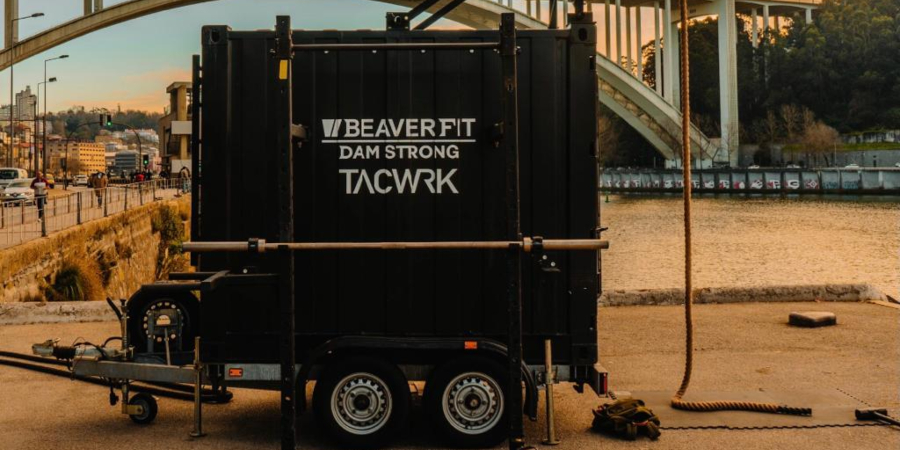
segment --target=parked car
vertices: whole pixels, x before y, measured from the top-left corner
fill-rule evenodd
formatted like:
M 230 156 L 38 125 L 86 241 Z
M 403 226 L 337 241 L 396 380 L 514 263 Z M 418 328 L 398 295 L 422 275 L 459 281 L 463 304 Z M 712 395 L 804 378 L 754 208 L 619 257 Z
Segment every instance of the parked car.
M 747 168 L 749 169 L 758 169 L 761 167 L 758 165 L 752 165 Z
M 799 169 L 802 167 L 796 164 L 789 164 L 785 167 L 788 169 Z
M 900 162 L 896 163 L 895 164 L 894 166 L 900 168 Z
M 27 179 L 18 179 L 5 186 L 0 197 L 3 203 L 16 202 L 24 201 L 26 204 L 30 204 L 34 202 L 34 192 L 31 186 L 31 180 L 26 178 Z
M 47 181 L 47 186 L 50 190 L 55 188 L 55 179 L 53 175 L 52 174 L 48 174 L 44 176 Z
M 5 167 L 0 169 L 0 189 L 11 183 L 15 180 L 28 178 L 28 174 L 26 170 L 18 168 L 13 168 Z
M 860 168 L 859 164 L 853 163 L 846 165 L 845 168 L 853 168 L 858 169 Z
M 79 174 L 74 177 L 74 180 L 73 185 L 77 187 L 78 186 L 83 186 L 87 187 L 89 183 L 88 184 L 88 179 L 87 175 Z

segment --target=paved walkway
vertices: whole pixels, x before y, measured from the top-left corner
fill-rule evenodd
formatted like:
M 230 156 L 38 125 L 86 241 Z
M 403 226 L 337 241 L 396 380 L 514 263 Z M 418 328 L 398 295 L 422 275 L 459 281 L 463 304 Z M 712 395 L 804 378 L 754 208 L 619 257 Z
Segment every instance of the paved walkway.
M 697 305 L 695 310 L 697 321 L 697 354 L 692 391 L 807 390 L 842 388 L 870 404 L 889 407 L 895 415 L 900 411 L 900 310 L 869 304 L 786 303 L 782 304 Z M 204 407 L 206 438 L 190 439 L 192 404 L 163 398 L 157 420 L 149 427 L 136 426 L 108 404 L 108 389 L 0 366 L 0 448 L 113 450 L 118 449 L 278 449 L 279 402 L 277 392 L 238 390 L 232 403 Z M 557 449 L 839 449 L 900 449 L 900 429 L 884 427 L 861 427 L 741 431 L 707 430 L 665 431 L 659 441 L 622 442 L 590 432 L 591 410 L 600 400 L 588 394 L 578 395 L 566 383 L 557 388 L 558 426 L 562 443 Z M 613 390 L 675 390 L 681 379 L 683 335 L 681 307 L 653 306 L 649 307 L 604 307 L 599 312 L 601 359 L 610 372 Z M 33 344 L 54 336 L 69 344 L 79 336 L 95 343 L 119 332 L 116 322 L 18 326 L 0 326 L 0 349 L 27 352 Z M 828 310 L 837 313 L 839 326 L 819 329 L 799 329 L 786 326 L 788 313 L 798 310 Z M 417 413 L 413 414 L 413 431 L 393 448 L 414 449 L 440 448 Z M 338 448 L 319 432 L 309 413 L 301 418 L 300 447 L 306 449 Z M 528 442 L 541 448 L 544 418 L 535 423 L 526 421 Z

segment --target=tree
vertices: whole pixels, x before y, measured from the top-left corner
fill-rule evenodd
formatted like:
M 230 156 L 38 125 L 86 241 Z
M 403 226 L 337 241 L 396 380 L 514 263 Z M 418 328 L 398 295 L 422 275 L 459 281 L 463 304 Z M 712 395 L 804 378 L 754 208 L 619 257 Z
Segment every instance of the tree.
M 793 104 L 781 105 L 779 112 L 785 139 L 789 143 L 795 143 L 799 134 L 802 130 L 801 125 L 802 117 L 800 108 Z
M 73 176 L 79 174 L 83 168 L 81 163 L 79 159 L 72 159 L 70 157 L 66 159 L 66 172 L 68 172 L 69 176 Z
M 608 162 L 613 162 L 621 159 L 618 154 L 618 146 L 620 135 L 620 131 L 617 122 L 607 115 L 600 115 L 598 119 L 598 125 L 599 137 L 598 142 L 599 148 L 598 161 L 601 166 L 606 166 Z
M 805 150 L 814 154 L 818 160 L 818 154 L 824 157 L 827 166 L 829 163 L 828 154 L 833 151 L 835 147 L 840 141 L 840 135 L 836 130 L 820 121 L 816 121 L 804 130 L 802 137 L 802 144 Z

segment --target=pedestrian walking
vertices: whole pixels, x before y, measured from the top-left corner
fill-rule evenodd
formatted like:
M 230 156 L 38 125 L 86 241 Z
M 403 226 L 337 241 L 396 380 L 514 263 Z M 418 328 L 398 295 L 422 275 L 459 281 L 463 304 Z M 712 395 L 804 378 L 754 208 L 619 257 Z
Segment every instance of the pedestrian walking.
M 41 172 L 37 170 L 35 177 L 32 181 L 30 186 L 33 190 L 36 204 L 38 209 L 39 220 L 44 220 L 44 207 L 46 199 L 48 182 Z
M 102 206 L 105 193 L 108 186 L 108 179 L 103 172 L 98 172 L 93 179 L 93 186 L 97 200 L 98 206 Z

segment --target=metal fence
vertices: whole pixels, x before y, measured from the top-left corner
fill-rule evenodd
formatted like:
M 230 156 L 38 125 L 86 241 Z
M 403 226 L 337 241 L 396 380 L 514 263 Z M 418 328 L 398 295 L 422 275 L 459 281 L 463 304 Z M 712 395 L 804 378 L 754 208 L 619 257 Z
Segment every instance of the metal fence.
M 43 202 L 35 200 L 4 202 L 0 208 L 0 249 L 11 247 L 87 222 L 119 213 L 153 202 L 170 199 L 190 192 L 190 179 L 175 179 L 152 180 L 138 183 L 109 185 L 107 188 L 97 189 L 90 188 L 47 198 Z

